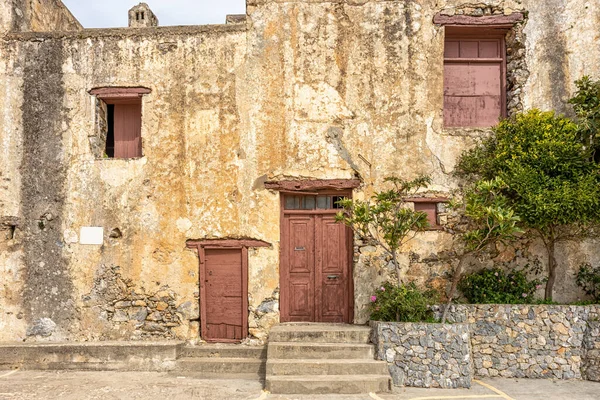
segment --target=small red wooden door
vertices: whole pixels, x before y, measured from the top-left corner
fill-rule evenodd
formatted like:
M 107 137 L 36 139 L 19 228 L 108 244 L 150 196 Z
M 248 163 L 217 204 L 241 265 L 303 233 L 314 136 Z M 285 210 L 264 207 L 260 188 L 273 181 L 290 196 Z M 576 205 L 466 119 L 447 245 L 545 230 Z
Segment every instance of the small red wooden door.
M 318 201 L 300 199 L 295 206 L 293 201 L 288 202 L 294 209 L 284 210 L 282 224 L 280 278 L 281 291 L 280 298 L 282 322 L 327 322 L 350 323 L 351 284 L 350 261 L 351 233 L 346 226 L 335 222 L 335 209 L 308 209 L 313 205 L 318 208 Z
M 244 337 L 244 319 L 242 313 L 246 311 L 244 307 L 243 294 L 244 277 L 242 271 L 242 249 L 206 249 L 204 263 L 200 265 L 204 270 L 201 275 L 204 291 L 203 297 L 205 314 L 202 324 L 203 329 L 202 336 L 206 341 L 241 341 Z

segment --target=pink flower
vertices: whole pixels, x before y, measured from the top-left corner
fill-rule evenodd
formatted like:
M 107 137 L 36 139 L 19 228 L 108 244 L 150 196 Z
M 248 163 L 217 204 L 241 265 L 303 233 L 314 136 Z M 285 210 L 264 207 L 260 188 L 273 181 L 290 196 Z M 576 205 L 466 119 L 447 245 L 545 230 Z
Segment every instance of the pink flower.
M 523 298 L 526 298 L 527 296 L 526 292 L 525 294 L 524 292 L 522 295 Z
M 495 274 L 495 276 L 499 276 L 498 272 L 495 272 L 494 276 Z
M 538 289 L 538 290 L 542 288 L 542 285 L 538 284 L 537 286 L 536 284 L 536 289 Z
M 374 302 L 378 299 L 377 298 L 376 296 L 371 296 L 370 300 L 372 301 L 370 302 Z
M 386 288 L 382 287 L 381 286 L 380 291 L 385 291 L 385 289 Z

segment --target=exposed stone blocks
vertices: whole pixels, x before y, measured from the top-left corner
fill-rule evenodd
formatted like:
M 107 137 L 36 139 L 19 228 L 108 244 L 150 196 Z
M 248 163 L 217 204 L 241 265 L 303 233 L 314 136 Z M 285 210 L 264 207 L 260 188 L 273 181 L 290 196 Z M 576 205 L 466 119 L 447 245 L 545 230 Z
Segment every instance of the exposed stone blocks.
M 370 322 L 373 329 L 372 340 L 376 344 L 377 358 L 388 362 L 389 369 L 394 385 L 434 388 L 469 388 L 471 384 L 473 367 L 469 334 L 469 325 L 465 324 L 390 323 L 385 322 Z
M 588 322 L 588 326 L 585 334 L 583 343 L 584 355 L 582 365 L 582 377 L 587 380 L 600 382 L 600 322 L 596 319 Z

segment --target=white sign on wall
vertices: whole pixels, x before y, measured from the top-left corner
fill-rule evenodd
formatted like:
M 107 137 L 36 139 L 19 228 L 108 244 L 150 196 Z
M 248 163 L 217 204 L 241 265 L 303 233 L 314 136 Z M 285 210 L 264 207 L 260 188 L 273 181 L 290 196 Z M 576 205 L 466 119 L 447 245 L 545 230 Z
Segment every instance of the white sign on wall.
M 85 245 L 102 245 L 103 243 L 104 235 L 103 231 L 103 227 L 81 227 L 80 232 L 80 244 Z

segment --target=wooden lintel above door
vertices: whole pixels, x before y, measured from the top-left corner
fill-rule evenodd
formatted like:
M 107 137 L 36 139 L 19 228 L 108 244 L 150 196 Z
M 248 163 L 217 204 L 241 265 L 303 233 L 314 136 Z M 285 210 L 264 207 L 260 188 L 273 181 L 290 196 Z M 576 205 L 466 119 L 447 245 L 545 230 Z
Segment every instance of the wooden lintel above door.
M 265 182 L 265 188 L 271 190 L 293 192 L 313 191 L 324 190 L 346 190 L 358 188 L 361 184 L 360 179 L 335 179 L 331 180 L 286 180 Z
M 186 242 L 186 246 L 189 248 L 205 247 L 218 248 L 240 248 L 244 247 L 248 248 L 271 247 L 270 243 L 261 240 L 251 239 L 207 239 L 203 240 L 190 240 Z

